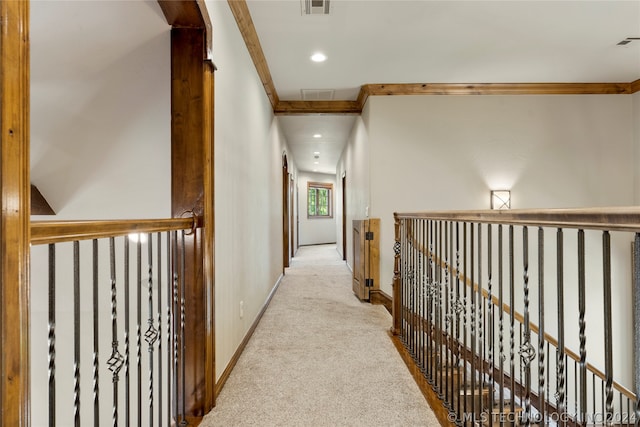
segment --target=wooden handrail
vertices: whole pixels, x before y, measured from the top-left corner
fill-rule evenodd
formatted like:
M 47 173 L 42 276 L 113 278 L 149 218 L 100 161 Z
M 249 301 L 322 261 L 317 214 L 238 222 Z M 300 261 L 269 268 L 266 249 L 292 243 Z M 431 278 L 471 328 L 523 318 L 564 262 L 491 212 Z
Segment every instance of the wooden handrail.
M 431 254 L 436 264 L 441 268 L 449 270 L 451 277 L 457 276 L 459 272 L 461 280 L 468 287 L 472 288 L 473 292 L 477 292 L 479 287 L 478 283 L 472 283 L 470 279 L 464 275 L 451 265 L 435 255 Z M 624 396 L 634 401 L 636 400 L 636 394 L 614 380 L 613 388 L 620 392 Z M 606 382 L 606 375 L 600 370 L 588 362 L 585 368 L 602 380 Z M 417 219 L 440 220 L 439 218 L 432 218 L 431 214 L 427 214 L 429 218 L 409 216 L 414 214 L 412 214 L 393 214 L 400 219 Z M 413 245 L 423 254 L 429 256 L 430 251 L 412 237 L 408 236 L 411 240 Z M 571 359 L 580 363 L 580 356 L 566 347 L 563 352 Z M 556 348 L 558 347 L 558 342 L 556 338 L 545 332 L 544 339 Z M 519 323 L 524 324 L 524 315 L 514 310 L 514 319 Z M 539 334 L 539 326 L 532 322 L 529 322 L 530 328 L 533 333 Z M 503 303 L 501 308 L 506 314 L 511 315 L 511 308 L 508 304 Z M 491 300 L 495 306 L 500 307 L 499 299 L 493 294 Z M 484 299 L 487 300 L 489 296 L 488 290 L 482 288 L 481 293 Z M 456 212 L 442 212 L 442 214 L 448 214 L 459 215 Z M 634 209 L 636 211 L 640 219 L 640 210 Z M 591 211 L 591 209 L 586 209 L 583 211 Z M 505 222 L 505 224 L 513 224 L 510 222 Z M 640 221 L 637 228 L 640 229 Z M 537 211 L 526 211 L 532 213 Z M 453 220 L 451 218 L 442 220 Z M 488 211 L 491 212 L 501 212 L 499 211 Z M 454 220 L 457 221 L 466 221 L 464 220 Z M 629 208 L 630 212 L 633 209 Z M 483 211 L 476 211 L 480 213 Z M 493 224 L 495 222 L 489 221 Z
M 148 233 L 168 231 L 193 229 L 196 225 L 196 218 L 187 218 L 131 220 L 76 221 L 35 221 L 31 223 L 31 244 L 35 245 L 55 243 L 120 236 L 135 233 Z
M 585 229 L 616 231 L 628 231 L 633 232 L 640 231 L 640 207 L 616 207 L 614 208 L 549 209 L 543 210 L 538 209 L 526 210 L 483 210 L 461 211 L 444 211 L 401 213 L 394 213 L 394 217 L 400 219 L 421 219 L 449 221 L 499 224 L 507 225 Z

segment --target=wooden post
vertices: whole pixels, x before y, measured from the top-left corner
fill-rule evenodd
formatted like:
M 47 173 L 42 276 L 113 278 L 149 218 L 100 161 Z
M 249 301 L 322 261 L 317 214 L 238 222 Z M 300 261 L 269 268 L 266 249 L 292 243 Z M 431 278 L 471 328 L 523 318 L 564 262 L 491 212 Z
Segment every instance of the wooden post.
M 0 249 L 2 282 L 0 286 L 0 329 L 2 348 L 0 355 L 0 422 L 8 426 L 28 426 L 30 413 L 29 294 L 29 261 L 30 255 L 29 238 L 30 184 L 29 129 L 30 73 L 29 50 L 29 2 L 25 0 L 0 1 L 0 130 L 1 134 L 0 159 L 0 183 L 2 215 L 0 229 L 1 244 Z
M 393 306 L 392 314 L 393 318 L 392 335 L 399 335 L 401 326 L 401 289 L 402 283 L 400 271 L 401 267 L 400 251 L 401 249 L 400 221 L 397 216 L 397 214 L 394 214 L 394 228 L 395 232 L 394 255 L 394 267 L 393 290 Z
M 186 312 L 185 343 L 186 349 L 185 396 L 186 400 L 185 411 L 188 420 L 204 416 L 213 406 L 213 395 L 215 375 L 213 365 L 213 257 L 213 205 L 212 124 L 213 86 L 211 65 L 206 65 L 206 30 L 202 28 L 174 28 L 171 35 L 172 75 L 172 216 L 177 217 L 193 215 L 197 218 L 198 229 L 186 238 L 186 291 L 185 300 Z

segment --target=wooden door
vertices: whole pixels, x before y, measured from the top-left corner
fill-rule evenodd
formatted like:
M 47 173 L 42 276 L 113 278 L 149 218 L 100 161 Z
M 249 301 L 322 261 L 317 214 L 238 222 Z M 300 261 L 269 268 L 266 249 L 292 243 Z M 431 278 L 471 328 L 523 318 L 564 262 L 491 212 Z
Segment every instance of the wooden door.
M 353 223 L 353 280 L 352 285 L 353 291 L 360 300 L 369 300 L 369 292 L 366 281 L 367 274 L 366 270 L 367 248 L 366 242 L 367 220 L 354 220 Z
M 371 291 L 375 290 L 379 290 L 379 239 L 380 219 L 367 219 L 365 220 L 353 220 L 353 252 L 354 256 L 353 267 L 353 278 L 352 287 L 354 292 L 360 300 L 369 301 Z

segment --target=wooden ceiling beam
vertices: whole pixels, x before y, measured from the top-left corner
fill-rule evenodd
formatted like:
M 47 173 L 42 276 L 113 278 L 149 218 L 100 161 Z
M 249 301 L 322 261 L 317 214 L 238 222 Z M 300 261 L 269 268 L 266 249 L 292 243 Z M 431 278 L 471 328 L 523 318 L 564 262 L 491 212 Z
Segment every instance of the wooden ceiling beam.
M 198 28 L 205 29 L 206 44 L 205 59 L 211 59 L 212 45 L 212 28 L 210 18 L 204 0 L 157 0 L 168 24 L 175 28 Z
M 285 115 L 334 114 L 341 115 L 360 114 L 362 110 L 357 101 L 351 101 L 332 100 L 328 101 L 280 101 L 274 109 L 274 113 L 277 115 Z
M 630 91 L 632 94 L 635 93 L 640 92 L 640 79 L 639 79 L 631 83 L 630 84 Z
M 246 2 L 245 0 L 227 0 L 245 43 L 273 109 L 275 110 L 279 103 L 279 98 L 263 51 L 254 25 Z
M 392 95 L 557 95 L 600 94 L 628 94 L 631 90 L 631 84 L 627 83 L 492 83 L 468 84 L 462 83 L 458 84 L 440 83 L 417 83 L 413 84 L 367 84 L 362 87 L 361 93 L 365 93 L 369 96 Z

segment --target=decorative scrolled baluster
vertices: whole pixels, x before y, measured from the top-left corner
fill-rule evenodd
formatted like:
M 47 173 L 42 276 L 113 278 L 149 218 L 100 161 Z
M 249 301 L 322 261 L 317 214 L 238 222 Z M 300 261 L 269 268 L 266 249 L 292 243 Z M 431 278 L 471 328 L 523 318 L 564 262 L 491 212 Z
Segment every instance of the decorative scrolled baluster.
M 112 334 L 112 343 L 111 354 L 107 362 L 108 367 L 112 374 L 113 398 L 112 419 L 112 423 L 114 427 L 118 425 L 118 393 L 119 373 L 123 366 L 125 361 L 124 357 L 120 353 L 118 349 L 118 330 L 117 325 L 118 321 L 117 312 L 117 293 L 116 280 L 115 257 L 115 240 L 112 236 L 110 239 L 110 273 L 111 295 L 111 312 Z
M 148 326 L 144 334 L 145 340 L 148 344 L 149 362 L 149 375 L 148 379 L 149 383 L 148 395 L 149 415 L 149 422 L 150 426 L 153 426 L 154 415 L 153 411 L 154 407 L 153 405 L 154 401 L 153 397 L 154 385 L 154 380 L 153 375 L 154 371 L 153 367 L 154 363 L 154 345 L 158 337 L 158 332 L 154 325 L 153 298 L 153 236 L 150 232 L 148 235 L 148 321 L 147 319 Z

